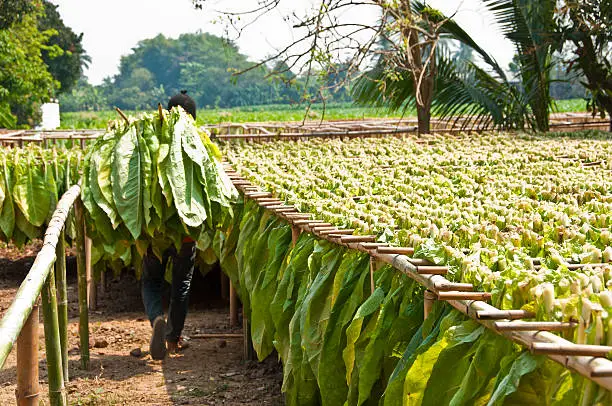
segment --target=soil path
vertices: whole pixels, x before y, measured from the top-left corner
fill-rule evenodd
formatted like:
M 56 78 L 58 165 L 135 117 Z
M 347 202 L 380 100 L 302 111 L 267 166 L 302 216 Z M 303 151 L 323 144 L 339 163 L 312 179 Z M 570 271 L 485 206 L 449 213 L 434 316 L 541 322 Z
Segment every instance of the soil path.
M 91 366 L 89 371 L 79 370 L 78 341 L 78 311 L 74 260 L 68 260 L 69 315 L 70 321 L 69 331 L 70 383 L 68 387 L 69 404 L 77 405 L 284 405 L 280 389 L 282 381 L 282 368 L 273 355 L 261 363 L 242 359 L 242 339 L 194 339 L 189 341 L 190 347 L 180 355 L 168 357 L 163 361 L 153 361 L 148 353 L 148 343 L 151 331 L 149 323 L 145 318 L 139 291 L 139 284 L 131 273 L 126 272 L 111 282 L 107 293 L 99 299 L 98 311 L 90 312 Z M 241 332 L 229 328 L 227 307 L 218 297 L 218 274 L 212 273 L 204 277 L 196 276 L 192 287 L 190 311 L 184 332 L 187 336 L 200 333 Z M 34 245 L 21 252 L 9 249 L 0 249 L 0 316 L 4 313 L 11 302 L 17 289 L 33 262 L 38 247 Z M 0 373 L 0 405 L 15 404 L 16 356 L 14 349 Z M 40 373 L 42 404 L 48 404 L 42 316 L 40 330 Z M 143 353 L 139 357 L 129 354 L 139 348 Z

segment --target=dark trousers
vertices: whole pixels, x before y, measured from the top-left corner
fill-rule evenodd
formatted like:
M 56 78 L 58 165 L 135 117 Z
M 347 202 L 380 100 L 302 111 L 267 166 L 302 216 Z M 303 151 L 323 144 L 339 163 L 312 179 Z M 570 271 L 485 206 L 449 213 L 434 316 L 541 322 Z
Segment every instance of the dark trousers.
M 142 295 L 146 313 L 151 323 L 159 316 L 163 317 L 162 298 L 163 287 L 165 282 L 164 277 L 167 261 L 172 259 L 172 277 L 170 302 L 167 322 L 166 341 L 177 342 L 183 329 L 188 307 L 189 292 L 194 269 L 194 264 L 196 251 L 195 242 L 183 243 L 179 252 L 173 247 L 166 250 L 161 261 L 155 256 L 150 247 L 143 260 L 142 289 Z

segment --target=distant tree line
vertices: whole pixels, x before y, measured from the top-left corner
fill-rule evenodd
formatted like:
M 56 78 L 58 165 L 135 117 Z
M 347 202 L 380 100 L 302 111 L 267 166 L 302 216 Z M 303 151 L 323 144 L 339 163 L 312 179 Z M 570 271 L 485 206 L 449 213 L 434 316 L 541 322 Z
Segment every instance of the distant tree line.
M 153 109 L 159 102 L 164 103 L 174 94 L 184 89 L 194 98 L 200 107 L 229 107 L 272 104 L 286 104 L 326 100 L 331 101 L 350 101 L 350 94 L 344 87 L 336 88 L 333 83 L 342 80 L 331 73 L 320 74 L 315 78 L 298 77 L 280 62 L 269 66 L 263 65 L 253 69 L 249 69 L 254 63 L 241 53 L 236 45 L 220 37 L 200 32 L 180 35 L 176 40 L 162 35 L 140 41 L 130 54 L 121 58 L 118 75 L 106 79 L 100 86 L 92 86 L 82 79 L 72 91 L 59 97 L 63 111 L 101 110 L 115 107 L 131 110 Z
M 0 2 L 0 127 L 12 128 L 37 124 L 40 112 L 39 105 L 65 92 L 70 91 L 82 75 L 84 66 L 90 61 L 82 46 L 82 34 L 78 35 L 62 21 L 56 6 L 47 1 L 33 0 L 9 0 Z

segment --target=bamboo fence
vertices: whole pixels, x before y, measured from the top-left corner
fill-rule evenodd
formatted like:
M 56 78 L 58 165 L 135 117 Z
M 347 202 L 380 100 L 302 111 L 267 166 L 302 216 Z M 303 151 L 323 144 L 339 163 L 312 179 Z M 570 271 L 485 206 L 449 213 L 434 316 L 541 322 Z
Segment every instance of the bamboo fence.
M 40 295 L 43 313 L 50 405 L 68 405 L 65 384 L 68 380 L 67 345 L 67 304 L 64 229 L 66 220 L 73 204 L 80 205 L 80 185 L 74 185 L 64 194 L 58 203 L 45 233 L 43 244 L 31 268 L 16 294 L 13 301 L 0 322 L 0 368 L 3 367 L 13 346 L 17 343 L 17 388 L 16 393 L 18 405 L 38 405 L 40 401 L 39 397 L 38 370 L 38 316 L 37 303 Z M 87 317 L 83 318 L 83 308 L 81 308 L 81 321 L 80 325 L 82 366 L 87 366 L 83 361 L 88 354 L 89 339 L 88 334 Z M 84 223 L 82 217 L 77 216 L 77 230 L 84 230 Z M 81 247 L 77 254 L 78 263 L 84 261 L 84 251 Z M 79 282 L 83 277 L 84 267 L 78 266 Z M 83 296 L 81 283 L 79 285 L 79 297 Z
M 413 118 L 407 119 L 362 119 L 325 121 L 315 120 L 300 122 L 274 122 L 226 123 L 205 126 L 201 128 L 207 130 L 220 139 L 239 139 L 256 140 L 316 138 L 359 137 L 377 137 L 398 136 L 417 133 L 417 121 Z M 105 132 L 100 129 L 88 129 L 86 130 L 24 130 L 0 132 L 0 145 L 13 146 L 22 146 L 26 143 L 53 144 L 61 140 L 72 140 L 84 147 L 87 141 L 94 140 Z M 609 130 L 609 120 L 594 118 L 589 113 L 556 113 L 550 115 L 550 131 L 575 131 L 588 129 Z M 478 132 L 492 130 L 486 123 L 475 121 L 468 116 L 448 118 L 444 120 L 432 119 L 431 124 L 432 132 L 453 134 L 461 131 L 470 132 Z
M 224 163 L 225 170 L 234 184 L 243 194 L 245 198 L 251 199 L 267 210 L 284 219 L 291 224 L 294 244 L 301 232 L 308 232 L 333 243 L 369 254 L 371 258 L 370 277 L 376 270 L 375 263 L 387 263 L 402 272 L 426 288 L 424 296 L 424 314 L 428 314 L 435 300 L 443 300 L 459 311 L 491 330 L 525 347 L 535 354 L 546 354 L 549 358 L 591 380 L 608 390 L 612 390 L 612 362 L 605 357 L 611 351 L 612 347 L 596 345 L 579 345 L 555 335 L 550 331 L 566 331 L 577 326 L 577 323 L 547 322 L 537 322 L 526 320 L 536 316 L 532 313 L 521 310 L 500 310 L 485 302 L 492 296 L 487 292 L 475 292 L 471 284 L 451 282 L 444 277 L 448 267 L 435 265 L 425 260 L 410 257 L 415 251 L 409 247 L 395 247 L 383 246 L 373 243 L 374 236 L 355 236 L 352 230 L 326 226 L 322 228 L 321 224 L 328 224 L 321 220 L 313 219 L 311 213 L 299 213 L 294 209 L 290 211 L 282 210 L 283 207 L 291 208 L 294 206 L 275 203 L 271 206 L 267 202 L 274 198 L 271 193 L 260 190 L 245 179 L 228 164 Z M 585 264 L 574 264 L 578 267 Z

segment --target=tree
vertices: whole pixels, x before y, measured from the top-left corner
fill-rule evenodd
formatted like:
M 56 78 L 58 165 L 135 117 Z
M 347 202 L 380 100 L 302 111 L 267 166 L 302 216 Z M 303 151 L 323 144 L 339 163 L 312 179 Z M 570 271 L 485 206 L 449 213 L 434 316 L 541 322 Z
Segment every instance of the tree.
M 21 22 L 25 16 L 30 14 L 40 7 L 40 3 L 35 1 L 25 0 L 3 0 L 0 4 L 0 30 L 4 30 L 10 28 L 15 23 Z
M 383 56 L 389 69 L 383 72 L 391 76 L 398 76 L 398 72 L 406 72 L 411 75 L 415 85 L 412 92 L 415 102 L 418 118 L 419 132 L 424 133 L 429 132 L 434 79 L 436 72 L 436 64 L 435 51 L 440 37 L 441 29 L 445 22 L 438 11 L 426 6 L 421 7 L 419 13 L 415 13 L 410 0 L 321 0 L 316 3 L 313 13 L 300 17 L 294 15 L 291 21 L 296 28 L 302 30 L 302 35 L 277 53 L 253 66 L 257 67 L 282 58 L 290 69 L 296 69 L 307 78 L 305 89 L 309 88 L 308 80 L 321 70 L 329 72 L 344 58 L 343 66 L 349 74 L 344 76 L 346 81 L 351 79 L 350 73 L 358 72 L 362 65 Z M 281 0 L 262 0 L 251 10 L 224 13 L 230 26 L 238 27 L 238 34 L 249 22 L 240 25 L 239 20 L 245 16 L 256 18 L 276 8 Z M 379 16 L 378 22 L 372 23 L 367 19 L 363 21 L 345 21 L 341 16 L 345 11 L 355 7 L 362 8 L 364 17 L 374 14 Z M 206 0 L 194 0 L 195 7 L 202 7 Z M 382 37 L 388 43 L 389 48 L 378 46 Z
M 553 44 L 555 1 L 551 0 L 530 1 L 524 0 L 482 0 L 488 9 L 492 12 L 504 35 L 512 42 L 516 49 L 521 80 L 521 84 L 535 121 L 535 129 L 542 131 L 547 131 L 549 127 L 549 113 L 552 102 L 550 95 L 550 83 L 551 59 Z
M 40 31 L 54 30 L 55 34 L 49 38 L 48 47 L 43 48 L 42 53 L 42 57 L 50 72 L 54 79 L 60 83 L 59 93 L 69 92 L 77 82 L 83 73 L 83 67 L 86 67 L 92 61 L 83 48 L 82 43 L 83 33 L 77 35 L 71 28 L 66 26 L 57 10 L 57 6 L 45 0 L 43 0 L 44 13 L 38 20 L 38 27 Z
M 557 46 L 560 50 L 569 44 L 573 57 L 568 63 L 569 68 L 580 73 L 587 81 L 582 83 L 592 95 L 591 106 L 594 116 L 599 109 L 603 117 L 606 111 L 610 119 L 610 129 L 612 133 L 612 51 L 611 47 L 612 39 L 612 3 L 608 0 L 565 0 L 561 5 L 557 18 Z
M 41 56 L 41 50 L 46 47 L 46 43 L 52 33 L 48 32 L 42 32 L 37 29 L 37 21 L 42 9 L 39 2 L 32 3 L 37 11 L 23 16 L 16 20 L 10 28 L 0 30 L 0 110 L 5 122 L 0 124 L 0 126 L 31 125 L 35 124 L 39 115 L 39 104 L 49 99 L 58 84 L 49 73 Z

